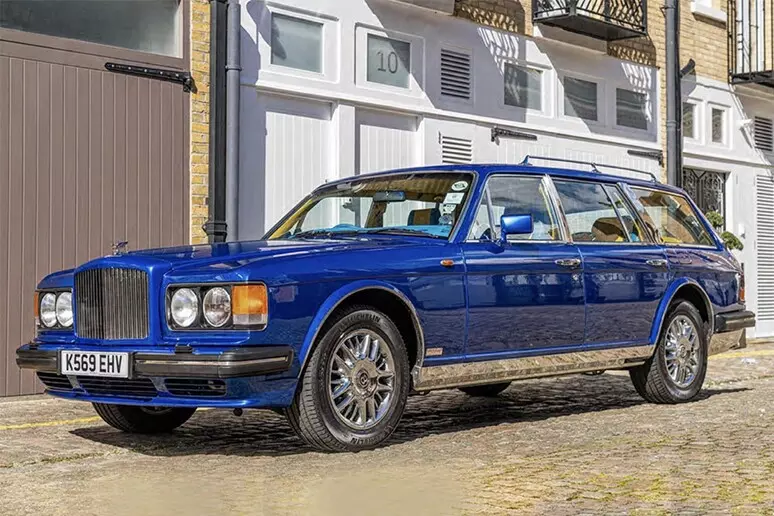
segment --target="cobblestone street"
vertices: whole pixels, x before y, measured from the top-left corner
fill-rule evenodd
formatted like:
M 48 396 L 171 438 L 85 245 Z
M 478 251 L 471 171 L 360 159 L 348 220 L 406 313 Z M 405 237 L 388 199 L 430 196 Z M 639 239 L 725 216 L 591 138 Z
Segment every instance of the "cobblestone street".
M 252 411 L 239 418 L 226 411 L 204 410 L 173 435 L 158 437 L 129 436 L 116 431 L 99 421 L 89 405 L 39 397 L 0 403 L 0 514 L 250 514 L 420 514 L 611 513 L 632 514 L 693 513 L 774 514 L 774 346 L 769 343 L 711 358 L 708 381 L 699 401 L 677 407 L 645 404 L 633 390 L 627 374 L 611 373 L 515 383 L 497 399 L 472 398 L 453 390 L 412 398 L 403 422 L 387 447 L 358 454 L 320 454 L 303 447 L 281 417 L 270 412 Z

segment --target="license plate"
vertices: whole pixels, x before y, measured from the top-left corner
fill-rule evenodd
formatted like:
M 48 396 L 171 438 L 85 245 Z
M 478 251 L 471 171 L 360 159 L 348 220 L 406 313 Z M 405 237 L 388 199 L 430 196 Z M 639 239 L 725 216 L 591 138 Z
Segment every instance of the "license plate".
M 73 375 L 107 377 L 125 378 L 129 377 L 129 353 L 103 352 L 71 351 L 62 350 L 60 356 L 60 373 L 63 375 Z

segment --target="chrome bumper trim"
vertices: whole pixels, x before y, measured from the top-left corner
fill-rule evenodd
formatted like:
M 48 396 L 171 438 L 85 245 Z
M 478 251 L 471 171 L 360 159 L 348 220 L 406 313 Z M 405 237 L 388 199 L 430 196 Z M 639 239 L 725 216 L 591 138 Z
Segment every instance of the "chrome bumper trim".
M 647 345 L 610 349 L 572 352 L 540 356 L 471 362 L 447 365 L 415 367 L 412 373 L 414 390 L 423 391 L 541 377 L 609 369 L 620 369 L 642 364 L 652 356 L 654 346 Z
M 725 352 L 733 349 L 744 348 L 746 345 L 742 338 L 745 330 L 743 328 L 738 330 L 713 334 L 710 339 L 708 355 L 713 355 Z

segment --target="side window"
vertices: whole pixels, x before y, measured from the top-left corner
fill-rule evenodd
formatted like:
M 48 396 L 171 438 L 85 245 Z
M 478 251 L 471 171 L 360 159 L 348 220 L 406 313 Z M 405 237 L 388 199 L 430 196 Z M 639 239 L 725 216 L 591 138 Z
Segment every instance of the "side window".
M 500 234 L 500 218 L 504 215 L 518 215 L 531 214 L 533 218 L 533 233 L 526 235 L 517 235 L 509 236 L 509 240 L 555 241 L 561 239 L 557 215 L 554 211 L 550 202 L 541 177 L 509 176 L 494 176 L 488 180 L 482 201 L 477 210 L 468 238 L 470 240 L 496 240 Z M 487 196 L 491 202 L 491 213 L 489 208 Z
M 618 189 L 614 186 L 606 185 L 605 190 L 612 201 L 623 223 L 630 240 L 633 242 L 639 242 L 648 241 L 636 217 L 624 200 Z
M 635 203 L 645 223 L 651 227 L 661 243 L 670 244 L 686 244 L 714 246 L 714 242 L 694 211 L 688 200 L 681 196 L 659 191 L 633 187 L 629 189 L 634 197 Z
M 573 242 L 628 242 L 629 238 L 615 209 L 613 204 L 601 184 L 581 182 L 554 180 L 568 224 Z

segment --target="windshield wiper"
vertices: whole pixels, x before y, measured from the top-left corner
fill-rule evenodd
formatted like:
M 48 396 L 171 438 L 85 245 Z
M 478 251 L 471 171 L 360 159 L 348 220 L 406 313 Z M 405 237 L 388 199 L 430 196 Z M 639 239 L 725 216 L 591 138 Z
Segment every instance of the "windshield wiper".
M 301 238 L 313 238 L 318 237 L 333 238 L 343 236 L 355 236 L 360 234 L 362 232 L 355 230 L 345 230 L 339 231 L 328 229 L 315 229 L 300 232 L 289 236 L 290 239 Z
M 445 239 L 448 238 L 440 235 L 433 234 L 422 230 L 414 229 L 391 227 L 386 227 L 372 230 L 368 230 L 367 233 L 372 234 L 380 233 L 383 234 L 395 234 L 399 235 L 420 236 L 433 238 L 440 239 Z

